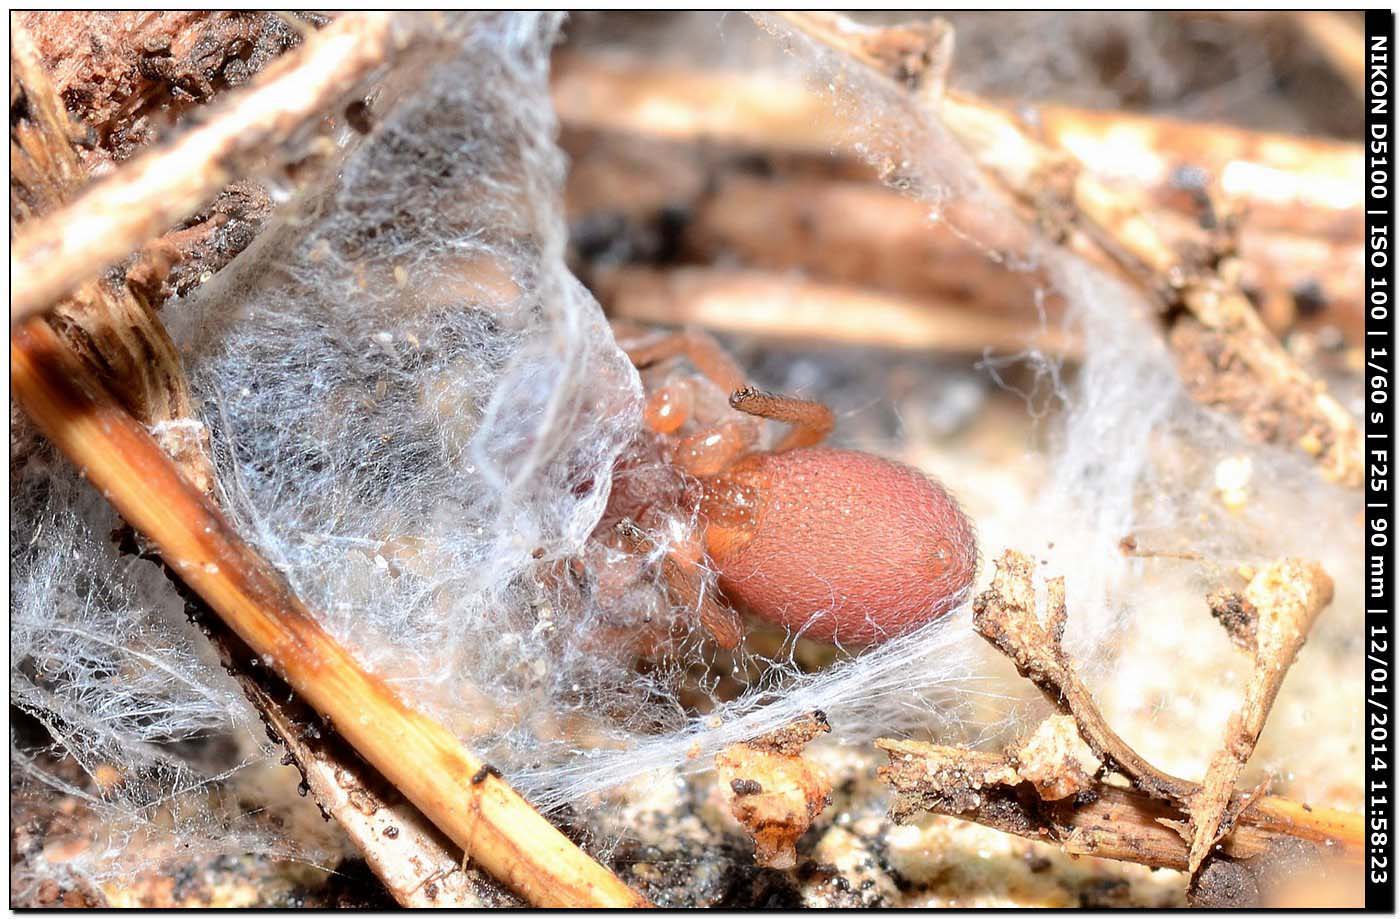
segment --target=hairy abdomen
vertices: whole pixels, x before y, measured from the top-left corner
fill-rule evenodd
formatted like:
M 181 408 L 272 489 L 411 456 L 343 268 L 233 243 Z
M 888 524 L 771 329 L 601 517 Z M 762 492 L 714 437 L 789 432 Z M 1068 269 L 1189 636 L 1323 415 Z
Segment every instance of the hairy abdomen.
M 707 546 L 727 596 L 752 614 L 786 626 L 812 639 L 847 644 L 878 642 L 910 630 L 946 612 L 962 600 L 975 575 L 977 556 L 974 527 L 949 493 L 916 469 L 869 454 L 811 447 L 780 454 L 753 454 L 715 484 Z M 753 504 L 725 514 L 726 495 L 737 495 Z

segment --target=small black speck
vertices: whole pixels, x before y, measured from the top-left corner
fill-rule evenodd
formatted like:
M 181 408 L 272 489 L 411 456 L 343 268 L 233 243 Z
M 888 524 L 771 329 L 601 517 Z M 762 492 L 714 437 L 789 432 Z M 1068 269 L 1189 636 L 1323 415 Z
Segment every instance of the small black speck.
M 485 781 L 488 777 L 495 776 L 499 777 L 501 774 L 497 768 L 489 764 L 484 764 L 472 777 L 470 781 L 472 785 L 479 785 Z
M 1320 283 L 1315 279 L 1309 279 L 1294 286 L 1291 291 L 1294 306 L 1299 317 L 1310 317 L 1315 316 L 1323 312 L 1327 304 L 1327 297 Z
M 345 110 L 346 121 L 352 129 L 361 134 L 369 134 L 373 127 L 373 120 L 368 103 L 363 98 L 350 103 Z

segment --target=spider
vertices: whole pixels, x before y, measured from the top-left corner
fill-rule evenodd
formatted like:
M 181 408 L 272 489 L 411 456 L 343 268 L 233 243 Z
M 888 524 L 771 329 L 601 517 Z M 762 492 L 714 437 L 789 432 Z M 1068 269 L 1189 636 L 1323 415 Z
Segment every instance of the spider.
M 692 509 L 697 529 L 661 553 L 658 539 L 644 527 L 656 524 L 651 492 L 616 480 L 607 515 L 623 548 L 638 554 L 659 551 L 666 586 L 676 602 L 697 611 L 702 625 L 723 648 L 734 648 L 744 636 L 743 612 L 784 627 L 803 637 L 838 645 L 870 645 L 903 634 L 945 613 L 962 600 L 975 574 L 977 554 L 974 526 L 941 484 L 910 467 L 872 454 L 819 446 L 835 425 L 833 414 L 824 404 L 758 390 L 748 384 L 741 369 L 711 335 L 692 329 L 636 340 L 618 326 L 623 351 L 653 384 L 643 410 L 660 458 L 681 474 L 683 505 Z M 772 450 L 758 449 L 760 418 L 791 426 Z M 699 377 L 674 372 L 682 358 L 699 371 Z M 718 592 L 706 581 L 706 569 L 716 572 Z M 728 408 L 715 402 L 726 393 Z

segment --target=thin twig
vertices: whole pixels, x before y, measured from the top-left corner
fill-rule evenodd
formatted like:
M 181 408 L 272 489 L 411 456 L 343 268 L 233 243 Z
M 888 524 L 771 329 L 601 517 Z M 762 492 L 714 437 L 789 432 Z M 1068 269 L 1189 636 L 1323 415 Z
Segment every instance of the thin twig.
M 735 818 L 755 842 L 755 862 L 767 868 L 790 869 L 797 865 L 796 845 L 818 815 L 831 804 L 831 781 L 823 769 L 801 756 L 805 746 L 818 736 L 831 730 L 824 713 L 816 710 L 761 737 L 727 746 L 715 756 L 716 774 L 721 793 Z
M 1251 580 L 1237 606 L 1250 618 L 1247 630 L 1236 625 L 1231 628 L 1232 638 L 1244 630 L 1253 649 L 1254 667 L 1246 692 L 1243 709 L 1230 720 L 1222 746 L 1209 765 L 1200 790 L 1189 803 L 1193 829 L 1189 868 L 1194 874 L 1220 836 L 1229 829 L 1225 818 L 1240 775 L 1254 750 L 1285 677 L 1319 613 L 1331 602 L 1334 587 L 1329 576 L 1316 564 L 1287 559 L 1264 568 Z
M 1048 602 L 1047 621 L 1042 625 L 1037 609 L 1034 584 L 1035 561 L 1023 553 L 1008 549 L 998 561 L 992 585 L 974 599 L 974 629 L 1016 664 L 1019 674 L 1032 682 L 1051 704 L 1073 717 L 1085 741 L 1101 760 L 1124 775 L 1133 785 L 1159 798 L 1184 801 L 1197 790 L 1193 782 L 1167 774 L 1146 761 L 1109 727 L 1073 664 L 1061 647 L 1067 613 L 1062 577 L 1047 581 Z
M 1022 553 L 1008 549 L 997 562 L 992 585 L 974 599 L 974 628 L 1014 662 L 1021 675 L 1032 682 L 1055 707 L 1073 717 L 1082 738 L 1106 765 L 1123 775 L 1133 786 L 1191 816 L 1204 786 L 1166 773 L 1153 766 L 1112 731 L 1061 645 L 1066 616 L 1063 578 L 1046 581 L 1048 608 L 1043 622 L 1037 609 L 1034 560 Z M 1233 775 L 1223 798 L 1237 814 L 1236 820 L 1311 840 L 1358 847 L 1363 837 L 1360 816 L 1316 812 L 1282 798 L 1234 796 Z M 1328 594 L 1316 572 L 1305 568 L 1306 578 L 1290 564 L 1283 564 L 1261 583 L 1257 597 L 1278 610 L 1268 643 L 1271 648 L 1296 650 L 1300 640 L 1297 626 L 1312 619 Z M 1250 690 L 1250 698 L 1272 699 L 1282 675 L 1270 673 L 1257 677 L 1258 687 Z M 1290 590 L 1279 592 L 1280 572 L 1291 573 Z M 1262 718 L 1251 717 L 1246 724 L 1262 728 Z M 1281 654 L 1270 650 L 1266 657 L 1273 662 L 1281 659 Z
M 875 745 L 889 754 L 890 764 L 879 769 L 879 778 L 897 793 L 890 813 L 896 822 L 905 822 L 925 812 L 957 817 L 1027 838 L 1060 844 L 1070 854 L 1095 856 L 1184 871 L 1188 868 L 1188 844 L 1172 824 L 1183 825 L 1189 818 L 1182 808 L 1143 792 L 1099 781 L 1081 794 L 1052 802 L 1041 798 L 1032 784 L 1017 772 L 1016 764 L 1004 755 L 906 740 L 880 739 Z M 1282 823 L 1264 817 L 1258 807 L 1245 810 L 1233 831 L 1222 843 L 1220 853 L 1235 860 L 1266 854 L 1279 839 L 1298 838 L 1317 843 L 1346 858 L 1358 861 L 1363 848 L 1359 815 L 1303 806 L 1284 799 L 1264 799 L 1271 814 L 1284 810 L 1305 814 L 1309 823 Z
M 310 705 L 333 723 L 340 735 L 485 870 L 534 905 L 636 907 L 646 902 L 552 826 L 500 777 L 445 728 L 405 704 L 386 684 L 366 672 L 316 621 L 279 574 L 242 539 L 207 498 L 193 489 L 148 434 L 97 385 L 80 384 L 81 370 L 68 360 L 58 339 L 43 321 L 32 321 L 11 332 L 11 380 L 14 397 L 42 431 L 112 503 L 130 525 L 153 542 L 164 560 L 221 618 Z
M 1234 791 L 1236 761 L 1202 786 L 1165 774 L 1148 763 L 1109 728 L 1060 645 L 1067 616 L 1062 578 L 1046 580 L 1047 608 L 1043 621 L 1037 610 L 1033 559 L 1008 550 L 999 562 L 992 586 L 975 600 L 975 628 L 1007 655 L 1056 707 L 1070 715 L 1048 718 L 1028 741 L 1000 754 L 886 738 L 875 743 L 891 757 L 878 776 L 897 792 L 889 814 L 898 823 L 925 812 L 952 816 L 1037 840 L 1057 843 L 1071 854 L 1103 857 L 1191 872 L 1193 902 L 1218 903 L 1246 874 L 1260 877 L 1300 852 L 1331 853 L 1358 864 L 1364 845 L 1364 825 L 1360 814 L 1311 807 L 1288 799 Z M 1272 661 L 1291 659 L 1311 619 L 1326 601 L 1331 585 L 1318 570 L 1287 562 L 1269 570 L 1254 587 L 1253 598 L 1277 610 L 1259 657 Z M 1227 743 L 1253 744 L 1268 707 L 1252 700 L 1274 698 L 1282 670 L 1262 667 L 1251 686 L 1249 715 Z M 1255 632 L 1237 623 L 1231 635 L 1240 641 L 1254 641 Z M 1106 768 L 1117 772 L 1136 787 L 1124 788 L 1105 779 Z M 1300 849 L 1297 839 L 1314 845 Z
M 228 101 L 211 111 L 209 122 L 192 130 L 168 148 L 145 154 L 98 183 L 71 204 L 30 225 L 11 245 L 11 324 L 50 308 L 54 301 L 194 213 L 229 182 L 244 177 L 284 139 L 324 116 L 327 107 L 393 54 L 404 40 L 390 13 L 349 13 L 261 72 L 249 88 L 229 95 Z

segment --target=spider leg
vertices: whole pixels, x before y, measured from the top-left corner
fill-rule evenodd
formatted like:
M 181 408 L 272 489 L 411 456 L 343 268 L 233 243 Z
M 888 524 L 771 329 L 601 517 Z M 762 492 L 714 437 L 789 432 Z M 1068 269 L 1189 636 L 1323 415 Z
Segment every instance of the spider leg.
M 712 336 L 700 330 L 683 330 L 637 345 L 626 343 L 620 345 L 637 367 L 644 368 L 675 357 L 685 357 L 708 379 L 727 392 L 743 384 L 743 372 Z M 697 478 L 718 475 L 757 444 L 759 432 L 756 426 L 740 421 L 727 421 L 706 427 L 681 439 L 676 445 L 673 461 L 678 468 Z M 691 417 L 694 407 L 694 384 L 688 380 L 673 380 L 649 396 L 644 409 L 644 421 L 653 431 L 663 434 L 675 433 Z
M 774 449 L 779 452 L 820 443 L 834 427 L 834 417 L 829 408 L 820 403 L 762 391 L 747 385 L 743 371 L 710 334 L 699 330 L 686 329 L 640 345 L 622 345 L 635 366 L 643 368 L 673 357 L 684 356 L 707 378 L 730 393 L 730 406 L 748 414 L 789 424 L 794 427 Z M 744 451 L 731 448 L 733 433 L 721 430 L 693 435 L 684 445 L 689 451 L 711 452 L 728 457 L 712 471 L 686 470 L 698 475 L 712 475 L 724 468 Z M 696 458 L 695 466 L 708 470 L 715 464 L 707 458 Z M 709 447 L 710 451 L 699 451 L 702 446 Z
M 822 403 L 762 391 L 746 386 L 734 391 L 729 399 L 731 407 L 748 414 L 789 424 L 793 427 L 775 448 L 774 453 L 819 444 L 830 432 L 834 425 L 834 416 L 829 407 Z
M 697 546 L 689 546 L 687 552 L 677 548 L 667 551 L 662 560 L 662 572 L 668 591 L 676 603 L 698 612 L 700 623 L 722 648 L 730 650 L 737 646 L 743 635 L 742 619 L 734 609 L 720 599 L 714 590 L 706 588 L 698 561 L 700 554 Z M 630 520 L 624 519 L 617 524 L 617 530 L 625 545 L 634 552 L 648 552 L 655 549 L 655 542 Z
M 687 329 L 665 335 L 658 339 L 638 345 L 622 344 L 623 350 L 638 368 L 645 368 L 672 357 L 682 356 L 688 359 L 700 373 L 728 393 L 746 385 L 743 371 L 710 334 L 699 330 Z

